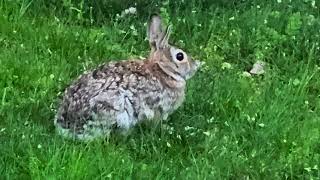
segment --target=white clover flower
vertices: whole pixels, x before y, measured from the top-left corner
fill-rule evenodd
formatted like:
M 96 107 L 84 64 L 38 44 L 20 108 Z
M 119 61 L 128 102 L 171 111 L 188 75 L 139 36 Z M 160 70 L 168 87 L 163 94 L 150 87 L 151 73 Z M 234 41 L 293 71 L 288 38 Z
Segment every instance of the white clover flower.
M 136 30 L 134 25 L 131 25 L 130 28 L 132 30 Z
M 244 77 L 251 77 L 251 74 L 249 72 L 245 71 L 242 73 L 243 78 Z
M 179 140 L 182 140 L 181 136 L 178 134 L 177 137 Z
M 202 133 L 205 134 L 203 135 L 209 136 L 212 134 L 208 131 L 206 131 Z
M 231 69 L 232 67 L 232 65 L 230 63 L 224 62 L 221 64 L 221 68 L 224 69 Z
M 130 7 L 129 10 L 130 14 L 136 14 L 137 13 L 137 9 L 134 7 Z
M 296 79 L 293 80 L 293 84 L 294 86 L 298 86 L 299 85 L 301 81 L 300 80 L 296 78 Z
M 130 8 L 126 9 L 122 12 L 120 17 L 124 17 L 126 15 L 131 15 L 136 14 L 137 11 L 135 7 L 128 7 Z
M 132 34 L 135 36 L 139 35 L 138 34 L 138 33 L 134 25 L 131 25 L 130 28 L 132 30 Z
M 7 128 L 2 128 L 0 131 L 0 132 L 4 132 L 6 129 Z
M 313 0 L 311 3 L 312 7 L 315 8 L 316 7 L 315 4 L 315 0 Z
M 168 141 L 167 143 L 167 147 L 169 147 L 170 149 L 171 145 Z
M 209 123 L 213 123 L 215 119 L 216 118 L 212 117 L 206 121 Z
M 309 15 L 307 21 L 307 23 L 309 26 L 313 25 L 313 24 L 316 20 L 314 16 L 313 15 Z
M 193 127 L 187 126 L 183 129 L 185 129 L 185 131 L 194 130 L 196 128 Z

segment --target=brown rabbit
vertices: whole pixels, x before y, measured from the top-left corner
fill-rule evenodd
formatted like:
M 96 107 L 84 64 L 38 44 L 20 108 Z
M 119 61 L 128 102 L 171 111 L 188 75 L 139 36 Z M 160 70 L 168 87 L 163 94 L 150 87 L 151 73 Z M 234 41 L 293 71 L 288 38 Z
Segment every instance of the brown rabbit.
M 66 89 L 63 100 L 59 109 L 54 123 L 59 133 L 66 137 L 88 141 L 98 137 L 103 137 L 109 134 L 115 128 L 125 131 L 144 120 L 150 120 L 159 119 L 166 120 L 168 116 L 182 104 L 185 96 L 186 80 L 193 76 L 200 65 L 200 61 L 193 61 L 184 51 L 168 44 L 170 30 L 170 26 L 163 32 L 160 17 L 155 15 L 151 19 L 148 30 L 148 36 L 151 49 L 149 57 L 145 60 L 134 60 L 114 61 L 104 64 L 97 68 L 80 76 L 71 86 Z

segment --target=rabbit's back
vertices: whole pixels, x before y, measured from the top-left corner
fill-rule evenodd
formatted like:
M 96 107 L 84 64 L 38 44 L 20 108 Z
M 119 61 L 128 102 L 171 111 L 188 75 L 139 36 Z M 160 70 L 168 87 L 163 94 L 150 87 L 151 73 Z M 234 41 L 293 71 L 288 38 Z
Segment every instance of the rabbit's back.
M 145 61 L 137 60 L 133 61 L 123 61 L 113 62 L 101 66 L 94 70 L 83 75 L 65 91 L 65 94 L 56 119 L 56 125 L 61 133 L 74 138 L 85 139 L 95 138 L 97 136 L 103 136 L 109 133 L 111 129 L 117 128 L 126 129 L 130 128 L 138 122 L 145 119 L 166 119 L 168 115 L 182 103 L 184 95 L 184 89 L 179 90 L 170 88 L 165 82 L 165 75 L 160 73 L 158 69 L 153 70 L 147 67 Z

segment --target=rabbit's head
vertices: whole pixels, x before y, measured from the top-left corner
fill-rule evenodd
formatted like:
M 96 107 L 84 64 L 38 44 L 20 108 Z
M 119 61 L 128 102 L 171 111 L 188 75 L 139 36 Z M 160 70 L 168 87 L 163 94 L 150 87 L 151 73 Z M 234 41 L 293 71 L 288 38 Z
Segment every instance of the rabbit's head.
M 151 51 L 149 59 L 152 63 L 157 63 L 164 72 L 170 76 L 177 80 L 182 80 L 182 79 L 186 80 L 192 77 L 199 67 L 200 67 L 201 63 L 200 61 L 194 60 L 190 57 L 182 50 L 176 47 L 169 44 L 168 42 L 171 30 L 171 26 L 168 26 L 164 32 L 163 30 L 160 16 L 154 15 L 151 18 L 149 25 L 148 32 L 149 43 L 151 47 Z

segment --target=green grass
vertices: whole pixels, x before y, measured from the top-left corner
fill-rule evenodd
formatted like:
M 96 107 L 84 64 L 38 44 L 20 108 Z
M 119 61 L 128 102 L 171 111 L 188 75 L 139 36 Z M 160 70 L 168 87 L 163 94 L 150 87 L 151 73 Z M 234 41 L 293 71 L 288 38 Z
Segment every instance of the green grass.
M 282 0 L 282 2 L 257 0 L 247 1 L 175 1 L 151 2 L 137 1 L 137 15 L 119 18 L 115 15 L 134 4 L 129 1 L 104 3 L 98 0 L 103 6 L 99 6 L 90 1 L 63 1 L 25 0 L 11 1 L 1 0 L 0 6 L 0 179 L 98 179 L 102 178 L 127 179 L 252 179 L 320 179 L 320 173 L 320 34 L 320 2 L 310 0 Z M 166 22 L 173 24 L 173 33 L 171 41 L 180 46 L 194 56 L 206 62 L 206 66 L 189 82 L 186 102 L 170 118 L 167 129 L 144 127 L 137 127 L 128 138 L 113 136 L 107 141 L 86 144 L 64 140 L 54 132 L 53 120 L 61 94 L 71 81 L 84 71 L 109 60 L 146 56 L 149 50 L 148 43 L 145 39 L 145 22 L 157 5 Z M 248 77 L 242 75 L 244 71 L 248 71 L 256 60 L 264 60 L 268 65 L 265 75 Z M 224 63 L 229 63 L 232 68 L 221 68 Z

